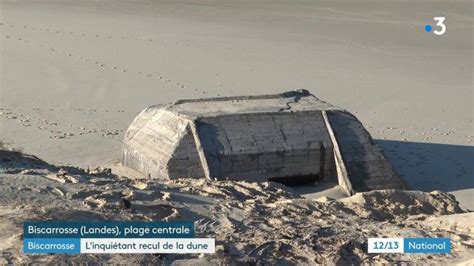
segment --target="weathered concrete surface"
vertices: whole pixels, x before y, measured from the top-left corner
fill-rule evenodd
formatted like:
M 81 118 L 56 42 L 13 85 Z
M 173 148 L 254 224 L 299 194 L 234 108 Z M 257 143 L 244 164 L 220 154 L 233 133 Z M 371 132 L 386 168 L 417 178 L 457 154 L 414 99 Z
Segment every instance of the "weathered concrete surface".
M 405 183 L 394 172 L 380 151 L 373 143 L 369 134 L 358 120 L 349 113 L 320 100 L 305 90 L 273 95 L 242 97 L 230 97 L 190 100 L 181 100 L 169 105 L 149 107 L 137 116 L 126 133 L 123 148 L 123 164 L 154 178 L 163 179 L 173 179 L 185 177 L 198 178 L 261 181 L 278 178 L 294 180 L 311 177 L 328 180 L 337 180 L 348 193 L 383 188 L 406 188 Z
M 123 148 L 123 164 L 137 170 L 153 178 L 173 179 L 184 177 L 203 177 L 204 175 L 192 133 L 190 129 L 190 121 L 164 109 L 150 107 L 140 113 L 126 132 Z
M 332 110 L 327 112 L 328 119 L 335 135 L 344 164 L 353 189 L 358 192 L 380 189 L 391 188 L 407 188 L 406 182 L 396 174 L 378 146 L 374 144 L 370 135 L 357 118 L 348 112 L 340 110 Z
M 270 178 L 313 175 L 319 174 L 321 167 L 320 155 L 324 155 L 326 164 L 323 168 L 328 170 L 333 166 L 332 147 L 320 111 L 307 111 L 305 112 L 268 112 L 244 114 L 234 114 L 212 117 L 204 117 L 196 120 L 198 131 L 211 172 L 211 176 L 220 179 L 228 178 L 232 179 L 261 181 Z M 319 143 L 326 143 L 326 153 L 322 154 Z

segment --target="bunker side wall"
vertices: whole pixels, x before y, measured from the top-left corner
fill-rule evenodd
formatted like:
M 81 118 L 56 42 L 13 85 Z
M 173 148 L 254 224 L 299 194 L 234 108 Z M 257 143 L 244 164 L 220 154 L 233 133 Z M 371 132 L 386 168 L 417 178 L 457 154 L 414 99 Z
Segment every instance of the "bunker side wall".
M 167 164 L 168 174 L 170 179 L 185 178 L 204 178 L 205 174 L 200 160 L 195 141 L 190 125 L 188 125 L 185 130 L 184 134 L 179 140 L 174 152 L 169 160 Z
M 336 137 L 349 179 L 355 192 L 359 192 L 380 189 L 407 189 L 406 182 L 394 172 L 389 162 L 384 156 L 381 150 L 373 141 L 369 133 L 355 116 L 345 111 L 333 110 L 327 112 L 327 116 Z
M 142 113 L 136 118 L 127 131 L 124 141 L 122 159 L 124 165 L 136 170 L 152 178 L 163 179 L 170 179 L 168 164 L 175 152 L 177 145 L 186 134 L 189 121 L 181 118 L 170 112 L 160 109 L 155 111 L 151 116 L 149 112 Z

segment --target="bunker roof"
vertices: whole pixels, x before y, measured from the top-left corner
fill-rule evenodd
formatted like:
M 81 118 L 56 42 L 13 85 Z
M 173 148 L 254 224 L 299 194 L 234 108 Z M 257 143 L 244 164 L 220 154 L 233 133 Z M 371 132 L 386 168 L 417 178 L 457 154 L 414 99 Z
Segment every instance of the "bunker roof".
M 208 117 L 232 114 L 259 113 L 293 112 L 304 111 L 329 110 L 341 110 L 330 104 L 319 99 L 305 90 L 297 90 L 279 94 L 250 96 L 222 97 L 201 99 L 183 100 L 179 100 L 169 105 L 161 106 L 154 106 L 176 113 L 182 114 L 191 118 L 200 117 Z

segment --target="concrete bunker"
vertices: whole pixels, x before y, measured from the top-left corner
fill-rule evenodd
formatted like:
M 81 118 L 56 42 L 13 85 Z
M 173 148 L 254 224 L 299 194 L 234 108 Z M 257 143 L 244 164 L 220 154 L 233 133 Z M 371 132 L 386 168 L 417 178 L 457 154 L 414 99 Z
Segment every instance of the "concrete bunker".
M 318 99 L 305 90 L 300 90 L 271 95 L 214 98 L 190 100 L 180 100 L 168 105 L 158 105 L 147 108 L 136 117 L 126 132 L 123 147 L 123 164 L 136 170 L 152 178 L 163 179 L 192 178 L 205 178 L 212 180 L 276 181 L 290 183 L 302 183 L 314 180 L 336 181 L 349 195 L 355 192 L 386 188 L 405 189 L 407 185 L 394 171 L 361 123 L 350 113 Z

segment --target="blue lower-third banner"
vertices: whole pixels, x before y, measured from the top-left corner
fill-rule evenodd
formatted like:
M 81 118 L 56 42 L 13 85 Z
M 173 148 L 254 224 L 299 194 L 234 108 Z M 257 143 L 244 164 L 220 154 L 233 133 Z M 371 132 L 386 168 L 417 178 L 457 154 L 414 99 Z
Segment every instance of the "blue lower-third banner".
M 66 238 L 24 238 L 24 253 L 29 254 L 27 253 L 42 254 L 79 254 L 80 252 L 81 243 L 80 239 Z
M 162 254 L 179 253 L 215 253 L 215 240 L 211 238 L 176 238 L 170 239 L 158 238 L 154 239 L 150 238 L 98 238 L 94 239 L 52 238 L 45 239 L 35 238 L 24 239 L 24 252 L 27 254 L 69 254 L 92 253 L 105 253 L 109 254 L 116 253 L 158 253 Z
M 443 254 L 451 252 L 451 242 L 449 238 L 368 238 L 368 253 L 418 253 Z
M 211 238 L 195 238 L 194 222 L 135 222 L 131 221 L 125 222 L 80 222 L 52 221 L 44 222 L 30 221 L 24 223 L 24 254 L 69 254 L 92 253 L 206 253 L 215 253 L 215 240 Z

